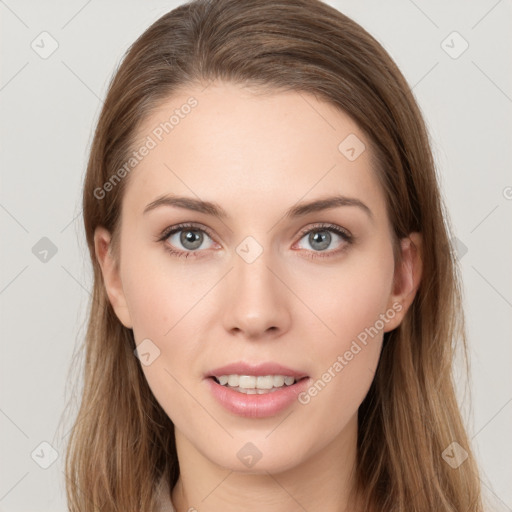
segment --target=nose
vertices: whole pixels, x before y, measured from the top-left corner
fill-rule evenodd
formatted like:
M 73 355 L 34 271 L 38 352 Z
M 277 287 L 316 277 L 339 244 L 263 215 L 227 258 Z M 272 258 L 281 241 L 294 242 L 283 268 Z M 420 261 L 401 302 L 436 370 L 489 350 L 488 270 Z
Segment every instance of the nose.
M 290 306 L 291 294 L 284 283 L 286 279 L 275 262 L 270 261 L 265 250 L 255 261 L 249 263 L 237 254 L 233 255 L 234 268 L 226 277 L 227 281 L 225 291 L 223 319 L 225 329 L 230 333 L 252 340 L 274 338 L 279 336 L 288 330 L 291 322 L 291 313 Z

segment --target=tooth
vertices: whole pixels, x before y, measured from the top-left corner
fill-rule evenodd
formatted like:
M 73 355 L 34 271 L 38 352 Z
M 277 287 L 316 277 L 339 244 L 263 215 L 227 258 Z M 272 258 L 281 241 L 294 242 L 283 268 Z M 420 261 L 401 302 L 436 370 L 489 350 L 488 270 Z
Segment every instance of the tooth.
M 253 376 L 243 375 L 239 377 L 239 384 L 238 382 L 239 387 L 242 387 L 246 389 L 252 389 L 256 388 L 257 377 Z
M 232 387 L 238 387 L 239 385 L 239 376 L 233 374 L 228 376 L 228 385 Z
M 276 387 L 281 387 L 284 385 L 285 379 L 284 377 L 280 375 L 275 375 L 277 376 L 273 376 L 273 386 Z
M 272 388 L 274 384 L 274 380 L 273 376 L 258 376 L 257 379 L 256 387 L 259 389 L 265 390 L 270 389 Z
M 257 394 L 257 390 L 253 388 L 253 389 L 248 388 L 243 391 L 247 394 Z
M 295 383 L 295 378 L 290 376 L 276 375 L 257 376 L 232 374 L 230 375 L 222 375 L 216 377 L 220 385 L 226 386 L 226 385 L 238 391 L 252 390 L 275 391 L 283 387 L 284 385 L 289 386 Z

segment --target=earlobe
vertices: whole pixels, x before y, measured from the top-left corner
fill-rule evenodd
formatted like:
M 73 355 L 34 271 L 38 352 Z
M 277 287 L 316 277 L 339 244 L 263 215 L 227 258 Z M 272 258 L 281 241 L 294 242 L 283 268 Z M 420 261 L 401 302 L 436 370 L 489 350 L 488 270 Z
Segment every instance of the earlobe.
M 399 325 L 407 312 L 415 297 L 421 281 L 422 271 L 422 241 L 421 234 L 417 232 L 412 232 L 408 236 L 400 241 L 401 261 L 395 269 L 395 273 L 392 292 L 389 298 L 388 307 L 398 311 L 393 320 L 388 323 L 384 331 L 387 332 L 392 330 Z
M 110 249 L 111 235 L 107 229 L 99 225 L 95 231 L 94 236 L 95 252 L 97 260 L 100 266 L 107 295 L 112 306 L 118 318 L 125 327 L 129 328 L 133 328 L 120 276 L 119 267 Z

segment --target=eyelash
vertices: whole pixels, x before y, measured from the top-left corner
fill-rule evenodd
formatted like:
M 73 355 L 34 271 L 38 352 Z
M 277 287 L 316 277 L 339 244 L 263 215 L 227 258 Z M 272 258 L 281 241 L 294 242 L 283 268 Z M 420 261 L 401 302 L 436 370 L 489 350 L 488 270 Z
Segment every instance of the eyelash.
M 306 235 L 312 232 L 317 232 L 328 231 L 333 232 L 341 237 L 347 244 L 340 249 L 329 251 L 308 251 L 308 255 L 311 259 L 331 257 L 337 255 L 346 250 L 347 246 L 351 244 L 355 241 L 355 237 L 346 230 L 334 224 L 320 224 L 302 231 L 299 235 L 299 241 Z M 188 258 L 189 256 L 198 257 L 196 253 L 202 251 L 181 251 L 173 249 L 166 241 L 171 235 L 185 230 L 205 232 L 213 241 L 215 239 L 207 228 L 191 223 L 184 223 L 173 226 L 167 228 L 157 237 L 157 241 L 163 243 L 165 250 L 173 256 Z

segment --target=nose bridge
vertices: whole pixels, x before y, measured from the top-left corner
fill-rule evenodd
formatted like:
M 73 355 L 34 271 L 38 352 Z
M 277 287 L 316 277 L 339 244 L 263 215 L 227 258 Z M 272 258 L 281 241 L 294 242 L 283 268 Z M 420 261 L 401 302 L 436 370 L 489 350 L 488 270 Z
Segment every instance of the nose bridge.
M 283 291 L 283 286 L 275 276 L 273 267 L 277 266 L 270 249 L 264 248 L 253 237 L 247 237 L 237 247 L 233 259 L 234 268 L 229 277 L 229 298 L 226 307 L 225 320 L 227 329 L 244 331 L 248 336 L 255 337 L 262 335 L 267 331 L 282 331 L 287 329 L 290 318 L 290 313 L 286 295 Z

